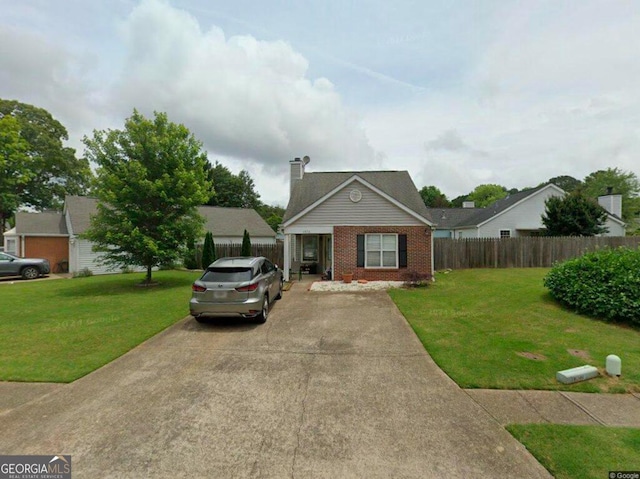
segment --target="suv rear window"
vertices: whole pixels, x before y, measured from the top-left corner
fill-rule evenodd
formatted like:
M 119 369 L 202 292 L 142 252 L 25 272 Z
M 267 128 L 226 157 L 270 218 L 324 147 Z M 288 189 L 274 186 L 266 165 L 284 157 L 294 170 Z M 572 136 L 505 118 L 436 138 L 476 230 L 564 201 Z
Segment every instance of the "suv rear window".
M 227 283 L 244 282 L 252 280 L 252 268 L 210 268 L 202 275 L 201 281 L 210 282 Z

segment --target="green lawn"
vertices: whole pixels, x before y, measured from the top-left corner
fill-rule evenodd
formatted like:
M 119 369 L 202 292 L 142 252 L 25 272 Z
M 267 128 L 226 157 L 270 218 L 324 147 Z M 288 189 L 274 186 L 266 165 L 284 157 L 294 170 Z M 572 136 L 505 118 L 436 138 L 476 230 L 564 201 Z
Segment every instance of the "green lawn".
M 640 449 L 640 429 L 614 428 L 609 427 L 536 424 L 534 425 L 512 425 L 507 427 L 511 434 L 524 444 L 540 463 L 558 479 L 596 479 L 609 478 L 609 471 L 638 471 L 640 467 L 639 453 Z
M 548 294 L 541 281 L 548 269 L 474 269 L 453 271 L 447 274 L 437 274 L 435 283 L 428 288 L 390 290 L 389 293 L 411 325 L 429 353 L 440 367 L 463 388 L 525 389 L 557 389 L 591 392 L 640 392 L 640 330 L 583 317 L 566 310 L 557 304 Z M 602 377 L 572 385 L 561 385 L 555 381 L 556 371 L 586 364 L 590 364 L 604 370 L 607 354 L 617 354 L 622 360 L 622 378 Z M 568 350 L 577 350 L 582 357 L 573 356 Z M 536 355 L 539 359 L 525 357 L 530 353 Z
M 161 284 L 147 289 L 135 286 L 144 278 L 143 274 L 121 274 L 35 282 L 17 281 L 0 283 L 0 336 L 2 340 L 0 351 L 0 381 L 17 381 L 70 382 L 87 374 L 118 357 L 187 315 L 192 282 L 199 276 L 199 272 L 159 271 L 152 276 Z

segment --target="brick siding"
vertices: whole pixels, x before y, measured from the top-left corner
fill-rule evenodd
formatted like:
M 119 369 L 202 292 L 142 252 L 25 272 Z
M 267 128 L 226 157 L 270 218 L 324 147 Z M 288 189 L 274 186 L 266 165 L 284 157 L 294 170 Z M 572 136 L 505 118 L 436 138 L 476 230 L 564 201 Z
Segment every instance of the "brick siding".
M 426 274 L 433 274 L 431 262 L 431 231 L 429 226 L 334 226 L 334 277 L 337 281 L 342 279 L 342 274 L 346 272 L 352 272 L 354 280 L 360 279 L 373 280 L 402 281 L 404 272 L 413 271 Z M 407 234 L 407 267 L 395 269 L 376 269 L 357 267 L 357 235 L 370 233 Z

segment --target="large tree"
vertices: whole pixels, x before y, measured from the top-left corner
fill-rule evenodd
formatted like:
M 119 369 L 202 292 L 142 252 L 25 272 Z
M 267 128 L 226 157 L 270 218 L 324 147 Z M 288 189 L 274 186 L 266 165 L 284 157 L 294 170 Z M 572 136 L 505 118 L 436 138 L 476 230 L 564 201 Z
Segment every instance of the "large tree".
M 557 186 L 566 192 L 569 193 L 573 192 L 577 188 L 581 187 L 582 183 L 581 181 L 571 176 L 567 175 L 561 175 L 549 179 L 546 183 L 551 183 Z
M 605 233 L 609 230 L 604 225 L 607 218 L 607 212 L 594 200 L 586 196 L 579 190 L 575 191 L 562 197 L 550 197 L 545 202 L 545 212 L 542 216 L 542 222 L 545 227 L 547 236 L 592 236 Z
M 467 197 L 469 201 L 475 201 L 475 207 L 484 207 L 488 206 L 496 201 L 506 197 L 508 193 L 507 189 L 503 186 L 495 184 L 483 184 L 476 187 Z
M 28 162 L 27 150 L 29 145 L 20 135 L 20 124 L 14 117 L 5 116 L 0 119 L 0 210 L 2 214 L 1 232 L 6 221 L 20 205 L 20 192 L 28 183 L 34 174 L 28 169 L 23 166 Z
M 584 185 L 583 190 L 586 195 L 594 199 L 607 194 L 608 188 L 612 188 L 612 193 L 622 195 L 622 219 L 629 223 L 640 214 L 640 182 L 635 173 L 621 170 L 618 168 L 608 168 L 605 170 L 599 170 L 588 175 L 584 180 Z
M 267 205 L 263 203 L 257 210 L 260 215 L 269 225 L 276 233 L 282 223 L 282 221 L 286 210 L 282 207 L 277 205 Z
M 20 205 L 38 210 L 60 208 L 66 194 L 84 194 L 88 190 L 92 174 L 87 159 L 76 158 L 74 149 L 64 146 L 63 141 L 69 140 L 66 128 L 47 111 L 41 108 L 13 100 L 0 99 L 0 119 L 4 120 L 0 126 L 3 132 L 0 141 L 0 154 L 4 155 L 3 174 L 9 171 L 14 175 L 10 182 L 0 181 L 0 193 L 3 197 L 12 196 L 13 200 L 0 204 L 0 211 L 2 226 Z M 20 139 L 19 146 L 15 141 L 16 125 Z M 16 154 L 20 154 L 20 160 L 15 162 Z M 16 122 L 7 121 L 12 117 Z M 14 152 L 7 155 L 8 150 Z
M 440 191 L 437 187 L 432 185 L 430 186 L 424 186 L 419 192 L 420 196 L 421 196 L 424 203 L 427 207 L 449 207 L 450 203 L 447 198 L 445 194 Z
M 211 206 L 247 208 L 258 209 L 261 205 L 260 196 L 255 190 L 255 185 L 253 180 L 247 171 L 243 170 L 237 175 L 233 174 L 227 167 L 216 161 L 212 167 L 208 162 L 206 166 L 208 179 L 212 184 L 212 189 L 206 203 Z
M 153 267 L 173 262 L 179 257 L 188 241 L 201 235 L 204 219 L 197 213 L 197 206 L 207 201 L 211 186 L 206 178 L 205 167 L 207 159 L 202 147 L 185 126 L 170 122 L 165 113 L 155 113 L 152 121 L 134 110 L 133 115 L 127 119 L 123 130 L 94 131 L 93 138 L 84 138 L 88 158 L 98 164 L 95 193 L 98 199 L 98 211 L 86 236 L 95 243 L 95 250 L 103 252 L 104 263 L 122 267 L 133 265 L 147 267 L 146 283 L 151 283 Z

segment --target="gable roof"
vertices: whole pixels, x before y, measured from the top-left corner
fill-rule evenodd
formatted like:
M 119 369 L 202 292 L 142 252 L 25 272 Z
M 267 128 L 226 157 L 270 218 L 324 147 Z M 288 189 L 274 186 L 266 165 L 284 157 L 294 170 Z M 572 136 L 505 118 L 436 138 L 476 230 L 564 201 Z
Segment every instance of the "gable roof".
M 438 229 L 451 229 L 460 224 L 467 223 L 469 219 L 485 208 L 427 208 L 429 211 L 434 222 Z
M 245 228 L 252 237 L 265 236 L 275 237 L 275 233 L 271 228 L 259 215 L 254 209 L 232 208 L 205 206 L 198 206 L 198 213 L 205 218 L 205 230 L 210 231 L 216 236 L 237 236 L 242 237 Z M 65 211 L 69 217 L 73 234 L 77 235 L 83 233 L 89 228 L 91 216 L 96 214 L 98 200 L 92 197 L 78 196 L 66 196 L 65 201 Z
M 431 217 L 410 176 L 407 171 L 350 171 L 348 172 L 315 172 L 305 173 L 302 179 L 295 184 L 283 219 L 283 223 L 289 221 L 339 187 L 354 179 L 360 179 L 366 182 L 415 214 L 431 223 Z
M 89 228 L 91 215 L 97 214 L 97 199 L 92 197 L 70 195 L 65 197 L 65 201 L 64 212 L 67 213 L 70 220 L 71 229 L 70 233 L 77 235 L 84 233 Z
M 480 208 L 477 213 L 464 221 L 455 226 L 457 227 L 468 226 L 479 226 L 491 219 L 499 215 L 535 194 L 545 189 L 555 189 L 561 196 L 565 194 L 564 190 L 551 183 L 549 183 L 530 189 L 521 191 L 517 193 L 511 194 L 504 198 L 497 201 L 485 208 Z
M 204 206 L 200 206 L 198 209 L 199 214 L 205 218 L 205 231 L 211 231 L 213 236 L 234 237 L 242 237 L 246 228 L 251 237 L 275 237 L 276 233 L 272 229 L 258 213 L 253 209 Z
M 514 207 L 526 199 L 543 190 L 548 189 L 554 190 L 560 195 L 564 195 L 567 193 L 556 185 L 552 183 L 547 183 L 537 187 L 515 193 L 497 201 L 485 208 L 429 208 L 438 228 L 443 229 L 449 229 L 469 227 L 479 227 L 488 221 Z M 609 218 L 621 224 L 625 223 L 615 215 L 607 213 Z
M 69 235 L 67 229 L 63 214 L 60 212 L 45 211 L 36 213 L 28 212 L 16 212 L 15 221 L 15 234 L 22 235 L 31 235 L 46 236 L 48 235 L 63 236 Z

